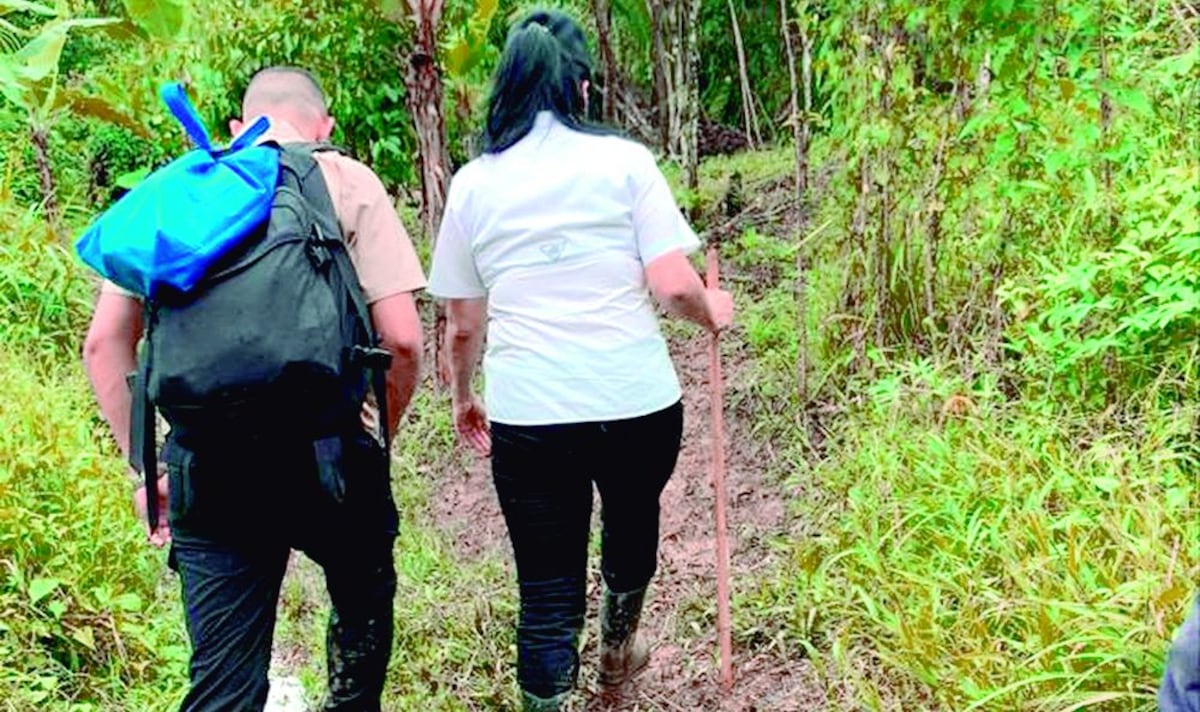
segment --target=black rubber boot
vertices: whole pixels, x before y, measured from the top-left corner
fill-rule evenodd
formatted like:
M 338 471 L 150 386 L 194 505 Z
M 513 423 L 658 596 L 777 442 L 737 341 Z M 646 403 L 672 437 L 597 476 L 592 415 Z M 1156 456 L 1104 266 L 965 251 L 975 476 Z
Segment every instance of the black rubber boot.
M 599 681 L 603 686 L 620 686 L 645 667 L 649 660 L 649 647 L 637 640 L 637 630 L 647 588 L 643 588 L 624 593 L 606 592 L 601 620 L 600 662 Z
M 538 697 L 522 690 L 523 712 L 561 712 L 561 711 L 569 693 L 561 693 L 549 698 L 544 698 Z

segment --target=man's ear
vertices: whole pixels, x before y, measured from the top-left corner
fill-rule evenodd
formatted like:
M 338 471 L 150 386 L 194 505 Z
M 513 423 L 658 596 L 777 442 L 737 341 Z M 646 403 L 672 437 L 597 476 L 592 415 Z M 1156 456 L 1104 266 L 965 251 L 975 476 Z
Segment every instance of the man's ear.
M 244 127 L 244 123 L 239 119 L 231 119 L 229 122 L 230 136 L 233 137 L 239 135 Z
M 327 116 L 323 118 L 318 126 L 317 137 L 318 141 L 323 142 L 328 141 L 332 135 L 335 125 L 335 119 L 331 116 Z

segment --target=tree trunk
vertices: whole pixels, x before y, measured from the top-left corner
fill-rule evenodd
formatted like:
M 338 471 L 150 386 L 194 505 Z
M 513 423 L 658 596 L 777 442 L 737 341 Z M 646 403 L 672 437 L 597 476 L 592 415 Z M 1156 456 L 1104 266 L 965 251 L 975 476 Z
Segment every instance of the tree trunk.
M 668 0 L 663 24 L 667 71 L 667 128 L 668 154 L 673 158 L 683 163 L 682 130 L 685 97 L 684 90 L 686 83 L 686 57 L 683 42 L 684 29 L 681 25 L 681 15 L 682 5 L 689 0 Z
M 743 114 L 747 141 L 751 149 L 756 149 L 762 142 L 757 126 L 758 122 L 755 109 L 753 92 L 749 80 L 746 56 L 739 22 L 733 0 L 727 0 L 738 66 Z
M 1110 74 L 1107 37 L 1107 9 L 1105 1 L 1101 0 L 1100 9 L 1099 39 L 1100 43 L 1100 74 L 1101 90 L 1100 106 L 1101 150 L 1106 152 L 1109 147 L 1113 112 L 1112 101 L 1107 86 Z M 1107 158 L 1102 158 L 1102 170 L 1105 187 L 1105 202 L 1110 224 L 1110 230 L 1116 231 L 1116 218 L 1112 203 L 1112 188 L 1113 176 L 1112 161 Z
M 418 160 L 421 178 L 421 221 L 428 240 L 435 242 L 449 184 L 449 160 L 443 110 L 444 89 L 437 58 L 437 31 L 443 8 L 443 0 L 408 0 L 415 28 L 415 46 L 409 60 L 406 79 L 408 108 L 414 120 L 418 142 Z M 444 307 L 439 301 L 435 306 L 434 358 L 439 381 L 444 385 L 450 380 L 444 340 L 446 331 Z
M 809 207 L 809 148 L 811 143 L 813 102 L 812 56 L 813 41 L 808 22 L 808 10 L 807 3 L 803 4 L 804 15 L 800 18 L 801 62 L 801 83 L 803 102 L 803 112 L 801 122 L 800 149 L 803 162 L 801 166 L 803 183 L 800 188 L 804 195 L 806 207 Z
M 659 119 L 664 151 L 668 157 L 679 162 L 684 170 L 688 186 L 694 189 L 698 181 L 698 145 L 699 99 L 698 77 L 699 61 L 698 50 L 699 0 L 648 0 L 654 28 L 655 60 L 654 65 L 656 90 L 659 95 Z
M 591 0 L 596 23 L 600 50 L 605 69 L 605 79 L 603 87 L 603 120 L 610 125 L 617 125 L 617 112 L 618 98 L 621 94 L 621 78 L 611 40 L 611 7 L 610 0 Z
M 443 105 L 444 88 L 437 59 L 437 33 L 443 6 L 442 0 L 409 0 L 416 29 L 415 46 L 409 60 L 406 82 L 408 107 L 414 119 L 418 141 L 422 194 L 421 219 L 429 239 L 436 239 L 438 224 L 445 201 L 449 180 Z
M 52 226 L 57 226 L 60 214 L 48 145 L 48 132 L 45 128 L 31 127 L 30 134 L 37 168 L 45 215 Z
M 860 368 L 866 359 L 866 317 L 864 305 L 866 290 L 863 283 L 867 278 L 866 274 L 867 260 L 866 227 L 871 197 L 870 179 L 871 167 L 871 154 L 869 148 L 864 148 L 858 162 L 854 188 L 856 195 L 851 225 L 851 238 L 849 246 L 850 257 L 846 283 L 843 294 L 843 310 L 846 314 L 858 317 L 852 332 L 851 337 L 855 357 L 853 369 Z
M 852 370 L 857 371 L 866 363 L 866 344 L 868 325 L 867 318 L 868 286 L 870 282 L 869 263 L 870 256 L 866 238 L 871 197 L 871 176 L 873 172 L 872 145 L 860 138 L 855 148 L 859 154 L 854 188 L 856 195 L 851 226 L 850 257 L 844 294 L 845 314 L 857 317 L 853 331 L 850 335 L 854 354 Z M 856 51 L 857 66 L 865 68 L 868 58 L 865 44 L 859 41 Z M 871 113 L 875 107 L 869 101 L 864 104 L 862 120 L 865 124 L 871 120 Z M 869 94 L 871 86 L 869 73 L 863 71 L 862 93 Z M 854 32 L 859 36 L 866 30 L 861 26 L 856 26 Z
M 680 51 L 682 70 L 680 90 L 682 101 L 680 116 L 680 153 L 689 189 L 694 196 L 698 189 L 698 134 L 700 114 L 699 79 L 699 57 L 698 34 L 700 7 L 700 0 L 683 0 L 680 6 Z
M 779 0 L 781 19 L 781 26 L 789 75 L 790 90 L 789 121 L 792 127 L 796 161 L 795 174 L 796 201 L 798 209 L 804 200 L 807 187 L 807 159 L 802 126 L 808 120 L 801 115 L 800 98 L 800 90 L 796 67 L 796 60 L 787 8 L 788 0 Z
M 976 82 L 976 95 L 978 104 L 982 107 L 987 107 L 991 83 L 993 75 L 991 55 L 990 50 L 985 52 L 985 55 L 978 70 Z
M 925 232 L 924 267 L 924 280 L 925 317 L 929 324 L 930 341 L 932 341 L 936 332 L 935 324 L 939 250 L 941 230 L 941 220 L 943 209 L 939 197 L 939 190 L 944 172 L 946 148 L 950 130 L 949 119 L 940 140 L 934 159 L 932 177 L 925 201 L 924 207 L 926 219 Z
M 887 328 L 892 312 L 890 282 L 892 256 L 891 219 L 895 162 L 891 145 L 882 145 L 879 152 L 884 179 L 880 187 L 879 206 L 880 210 L 878 232 L 876 237 L 874 266 L 875 306 L 874 345 L 880 349 L 886 348 Z M 872 44 L 877 50 L 882 63 L 882 79 L 879 100 L 879 116 L 888 117 L 892 108 L 891 83 L 893 68 L 891 60 L 891 49 L 882 32 L 876 27 L 873 33 L 875 40 Z
M 799 219 L 800 230 L 796 237 L 800 241 L 796 254 L 796 271 L 795 294 L 797 309 L 797 391 L 802 413 L 808 401 L 807 324 L 807 279 L 805 253 L 803 242 L 803 228 L 807 221 L 808 212 L 807 205 L 807 142 L 805 134 L 807 126 L 807 110 L 802 117 L 800 109 L 800 91 L 796 68 L 796 61 L 787 7 L 789 0 L 780 0 L 781 26 L 789 72 L 790 90 L 790 122 L 792 126 L 796 161 L 795 166 L 796 209 Z M 801 28 L 806 20 L 801 19 Z M 802 29 L 802 37 L 807 33 Z
M 666 28 L 667 8 L 664 3 L 667 0 L 647 0 L 651 16 L 654 60 L 652 63 L 654 84 L 655 104 L 658 113 L 657 120 L 661 150 L 672 156 L 672 138 L 670 116 L 669 58 L 667 44 L 668 33 Z

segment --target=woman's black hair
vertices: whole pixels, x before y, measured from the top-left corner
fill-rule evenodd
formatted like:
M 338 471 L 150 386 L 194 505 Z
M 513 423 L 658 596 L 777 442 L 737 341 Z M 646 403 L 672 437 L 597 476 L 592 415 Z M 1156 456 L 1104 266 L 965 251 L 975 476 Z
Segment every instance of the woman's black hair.
M 529 134 L 539 111 L 550 111 L 563 124 L 577 131 L 602 134 L 611 132 L 586 121 L 586 107 L 581 84 L 592 79 L 592 64 L 584 32 L 575 20 L 563 12 L 551 10 L 536 10 L 513 25 L 494 75 L 482 144 L 485 153 L 501 153 Z

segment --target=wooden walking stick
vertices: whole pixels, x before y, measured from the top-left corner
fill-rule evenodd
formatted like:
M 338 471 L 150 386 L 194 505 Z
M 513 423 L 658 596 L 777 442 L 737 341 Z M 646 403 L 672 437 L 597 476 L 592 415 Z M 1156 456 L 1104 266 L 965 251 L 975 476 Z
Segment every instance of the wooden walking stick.
M 712 333 L 709 346 L 709 371 L 711 414 L 712 480 L 715 494 L 717 571 L 717 624 L 720 654 L 720 679 L 722 687 L 727 693 L 733 685 L 729 567 L 729 551 L 727 535 L 723 402 L 723 378 L 721 366 L 719 335 Z M 707 265 L 707 285 L 709 289 L 719 288 L 719 267 L 718 252 L 715 246 L 709 248 L 706 259 Z

